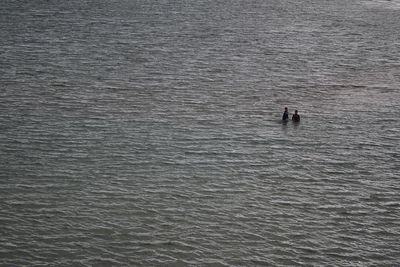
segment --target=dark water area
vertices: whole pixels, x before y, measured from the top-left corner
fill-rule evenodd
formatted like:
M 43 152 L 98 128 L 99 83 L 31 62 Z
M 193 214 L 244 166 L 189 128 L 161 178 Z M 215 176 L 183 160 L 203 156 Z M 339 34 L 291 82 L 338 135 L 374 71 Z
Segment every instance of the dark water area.
M 400 92 L 400 2 L 367 0 L 199 1 L 89 1 L 23 1 L 5 0 L 0 6 L 0 266 L 395 266 L 400 264 L 400 112 L 399 108 Z M 289 107 L 290 117 L 296 108 L 302 118 L 299 124 L 280 122 L 284 106 Z

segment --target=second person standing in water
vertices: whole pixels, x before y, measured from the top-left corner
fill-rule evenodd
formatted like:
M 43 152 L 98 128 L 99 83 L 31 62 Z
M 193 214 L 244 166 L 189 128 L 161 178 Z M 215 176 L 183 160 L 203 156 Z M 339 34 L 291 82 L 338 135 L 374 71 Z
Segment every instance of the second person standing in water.
M 292 117 L 292 121 L 295 122 L 300 122 L 300 115 L 298 114 L 298 110 L 295 110 L 295 112 Z

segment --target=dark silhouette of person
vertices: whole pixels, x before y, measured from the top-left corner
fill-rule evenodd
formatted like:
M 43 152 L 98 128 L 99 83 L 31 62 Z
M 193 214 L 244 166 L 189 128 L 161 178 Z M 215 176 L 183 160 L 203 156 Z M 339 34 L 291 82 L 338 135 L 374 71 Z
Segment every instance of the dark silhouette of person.
M 300 122 L 300 115 L 298 114 L 298 110 L 295 110 L 295 112 L 292 117 L 292 121 L 295 122 Z
M 287 121 L 289 117 L 288 109 L 289 108 L 285 107 L 285 110 L 282 117 L 282 121 Z

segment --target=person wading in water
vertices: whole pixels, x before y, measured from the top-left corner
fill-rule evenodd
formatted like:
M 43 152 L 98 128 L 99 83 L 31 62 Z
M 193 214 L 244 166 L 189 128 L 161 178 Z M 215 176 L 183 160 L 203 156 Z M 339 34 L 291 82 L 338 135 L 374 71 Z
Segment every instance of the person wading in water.
M 292 121 L 295 122 L 300 122 L 300 115 L 298 114 L 298 110 L 295 110 L 295 112 L 292 117 Z
M 289 117 L 288 109 L 289 108 L 285 107 L 285 110 L 282 117 L 282 121 L 287 121 Z

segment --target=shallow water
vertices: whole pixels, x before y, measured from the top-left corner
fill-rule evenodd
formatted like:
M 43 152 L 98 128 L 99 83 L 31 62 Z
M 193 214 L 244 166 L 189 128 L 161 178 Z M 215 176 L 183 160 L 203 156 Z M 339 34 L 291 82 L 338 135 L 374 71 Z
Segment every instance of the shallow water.
M 289 1 L 121 1 L 18 1 L 6 0 L 0 9 L 0 178 L 0 266 L 359 266 L 394 266 L 400 263 L 400 182 L 399 63 L 400 49 L 398 1 Z M 292 112 L 297 108 L 301 116 L 301 124 L 281 124 L 280 119 L 285 105 Z

